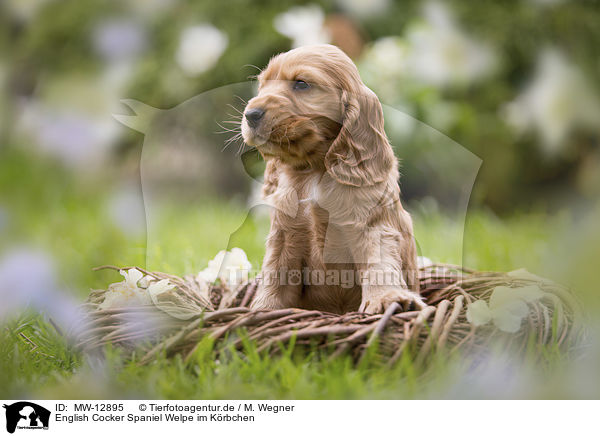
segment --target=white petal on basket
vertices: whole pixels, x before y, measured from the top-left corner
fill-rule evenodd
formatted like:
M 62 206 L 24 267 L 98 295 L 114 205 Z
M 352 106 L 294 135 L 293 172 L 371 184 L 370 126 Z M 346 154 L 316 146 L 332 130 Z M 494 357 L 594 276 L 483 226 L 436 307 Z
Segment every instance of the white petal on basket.
M 204 311 L 204 308 L 200 307 L 176 292 L 175 287 L 174 289 L 153 295 L 152 300 L 157 309 L 177 319 L 183 320 L 187 320 L 199 315 Z
M 531 285 L 518 288 L 519 296 L 522 299 L 527 302 L 535 301 L 547 295 L 547 293 L 541 290 L 539 286 L 535 285 Z
M 536 284 L 522 287 L 501 289 L 504 295 L 500 297 L 505 299 L 503 305 L 493 309 L 494 317 L 494 322 L 501 330 L 509 332 L 514 332 L 519 330 L 521 321 L 530 312 L 527 303 L 532 303 L 543 298 L 548 298 L 552 302 L 557 313 L 562 314 L 562 302 L 557 296 L 550 293 L 542 291 Z M 514 316 L 519 317 L 518 326 L 515 324 L 518 322 L 513 319 Z
M 504 286 L 499 286 L 494 289 L 490 298 L 489 306 L 491 311 L 494 324 L 501 330 L 506 332 L 513 333 L 519 330 L 521 326 L 521 320 L 529 313 L 529 309 L 527 305 L 521 297 L 520 288 L 511 288 Z
M 143 273 L 135 268 L 132 268 L 128 270 L 121 270 L 119 271 L 121 275 L 125 278 L 125 282 L 127 286 L 133 287 L 137 287 L 137 283 L 143 278 Z
M 508 333 L 514 333 L 521 329 L 522 316 L 516 315 L 507 310 L 498 313 L 493 319 L 494 323 L 498 329 Z
M 146 290 L 138 287 L 138 284 L 144 277 L 143 273 L 135 268 L 127 270 L 119 270 L 120 274 L 126 279 L 121 282 L 110 284 L 104 295 L 104 299 L 99 306 L 100 309 L 106 309 L 118 307 L 125 307 L 150 304 L 151 301 Z
M 148 285 L 147 291 L 151 298 L 173 289 L 176 287 L 170 283 L 168 279 L 164 279 L 157 282 L 153 282 Z
M 482 300 L 478 300 L 474 302 L 469 304 L 468 303 L 466 314 L 467 320 L 471 323 L 476 326 L 484 325 L 488 323 L 492 318 L 492 314 L 488 306 L 486 301 Z
M 209 260 L 207 268 L 197 274 L 196 278 L 201 284 L 205 282 L 209 284 L 214 283 L 218 278 L 223 283 L 232 286 L 237 286 L 248 279 L 248 274 L 252 268 L 252 265 L 244 251 L 240 248 L 235 247 L 228 251 L 222 250 L 216 255 L 214 259 Z
M 521 326 L 522 319 L 528 315 L 529 311 L 528 302 L 533 302 L 548 295 L 535 285 L 516 288 L 512 288 L 505 286 L 499 286 L 494 289 L 490 298 L 489 305 L 484 300 L 479 300 L 469 305 L 467 309 L 467 320 L 476 326 L 483 325 L 487 323 L 491 320 L 497 328 L 503 331 L 511 333 L 517 332 Z
M 99 306 L 100 309 L 107 309 L 121 307 L 127 307 L 145 305 L 151 304 L 151 300 L 147 294 L 146 290 L 138 288 L 109 288 L 104 295 L 104 299 Z
M 196 316 L 205 309 L 193 303 L 183 295 L 177 292 L 177 287 L 170 283 L 168 279 L 164 279 L 157 282 L 154 282 L 149 285 L 147 291 L 152 302 L 157 309 L 177 319 L 186 320 Z

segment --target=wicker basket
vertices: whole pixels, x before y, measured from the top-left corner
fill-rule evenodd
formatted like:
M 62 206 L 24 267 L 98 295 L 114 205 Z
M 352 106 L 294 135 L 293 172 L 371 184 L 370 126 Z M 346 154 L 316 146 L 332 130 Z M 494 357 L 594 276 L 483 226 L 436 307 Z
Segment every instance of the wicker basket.
M 157 280 L 168 279 L 176 287 L 169 297 L 157 304 L 101 310 L 99 306 L 104 299 L 105 290 L 93 291 L 84 305 L 89 315 L 89 327 L 78 339 L 78 346 L 86 351 L 96 350 L 111 342 L 127 351 L 142 350 L 141 363 L 149 363 L 157 354 L 165 352 L 169 357 L 179 353 L 186 359 L 192 356 L 200 340 L 209 335 L 218 351 L 224 347 L 243 348 L 243 337 L 255 342 L 259 351 L 278 353 L 282 349 L 277 344 L 286 344 L 293 340 L 296 347 L 305 345 L 324 349 L 333 357 L 347 352 L 358 360 L 370 348 L 375 348 L 382 359 L 393 365 L 409 347 L 419 361 L 423 361 L 435 350 L 485 350 L 495 339 L 523 353 L 528 343 L 556 345 L 567 351 L 573 348 L 582 335 L 580 310 L 574 297 L 561 286 L 528 273 L 508 273 L 478 272 L 451 265 L 438 264 L 420 269 L 421 293 L 429 306 L 420 311 L 401 312 L 399 305 L 393 304 L 382 314 L 372 315 L 355 312 L 342 315 L 293 308 L 271 311 L 251 311 L 249 307 L 257 287 L 256 280 L 246 283 L 233 290 L 220 286 L 213 286 L 209 295 L 210 301 L 200 296 L 200 284 L 192 277 L 178 277 L 163 273 L 138 270 Z M 491 322 L 484 325 L 474 325 L 467 317 L 467 307 L 478 300 L 489 301 L 494 290 L 500 286 L 511 288 L 516 293 L 530 285 L 537 285 L 545 296 L 527 303 L 528 311 L 518 331 L 510 333 L 502 331 Z

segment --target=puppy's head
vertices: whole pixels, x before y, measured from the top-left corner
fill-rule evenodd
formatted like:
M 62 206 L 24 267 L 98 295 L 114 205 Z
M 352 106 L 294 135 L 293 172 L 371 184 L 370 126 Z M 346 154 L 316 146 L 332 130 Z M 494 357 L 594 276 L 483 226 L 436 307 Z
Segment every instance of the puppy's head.
M 244 113 L 242 125 L 242 134 L 246 143 L 257 148 L 266 159 L 276 157 L 296 168 L 324 168 L 341 183 L 358 186 L 380 182 L 384 179 L 391 168 L 394 157 L 384 132 L 381 106 L 375 94 L 364 85 L 353 62 L 337 47 L 329 45 L 318 45 L 301 47 L 276 56 L 258 77 L 259 84 L 258 95 L 249 101 Z

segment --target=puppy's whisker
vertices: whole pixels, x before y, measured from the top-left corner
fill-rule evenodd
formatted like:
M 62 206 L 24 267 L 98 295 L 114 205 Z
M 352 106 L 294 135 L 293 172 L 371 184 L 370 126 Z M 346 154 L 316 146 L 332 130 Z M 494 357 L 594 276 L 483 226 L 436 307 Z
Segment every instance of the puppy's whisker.
M 246 64 L 242 66 L 245 67 L 252 67 L 256 69 L 256 70 L 260 72 L 261 70 L 262 69 L 257 66 L 252 64 Z
M 216 134 L 233 133 L 240 133 L 240 130 L 238 129 L 233 129 L 223 128 L 223 130 L 222 131 L 218 131 L 212 132 Z
M 225 141 L 224 146 L 221 151 L 222 152 L 224 152 L 227 148 L 228 146 L 237 141 L 241 139 L 242 139 L 242 137 L 241 133 L 238 133 Z M 243 145 L 243 140 L 242 143 Z M 238 152 L 239 154 L 239 149 Z
M 244 141 L 242 140 L 239 145 L 237 153 L 238 157 L 239 156 L 241 155 L 244 148 Z
M 240 132 L 240 129 L 238 128 L 231 128 L 227 127 L 222 124 L 218 122 L 216 122 L 217 125 L 222 129 L 224 130 L 220 131 L 213 132 L 217 134 L 228 133 L 236 133 Z
M 247 105 L 247 101 L 240 96 L 239 95 L 235 95 L 233 96 L 237 98 L 245 105 Z
M 228 104 L 226 105 L 235 111 L 240 115 L 242 116 L 245 114 L 237 108 L 231 104 Z

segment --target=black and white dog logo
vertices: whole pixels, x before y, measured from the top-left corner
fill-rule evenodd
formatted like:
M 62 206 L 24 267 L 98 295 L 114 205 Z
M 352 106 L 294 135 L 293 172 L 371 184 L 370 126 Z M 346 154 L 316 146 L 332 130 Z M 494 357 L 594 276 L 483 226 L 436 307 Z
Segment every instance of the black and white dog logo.
M 6 428 L 9 433 L 14 433 L 16 429 L 48 429 L 51 412 L 48 410 L 34 403 L 22 401 L 23 402 L 17 402 L 10 405 L 2 405 L 6 410 Z

